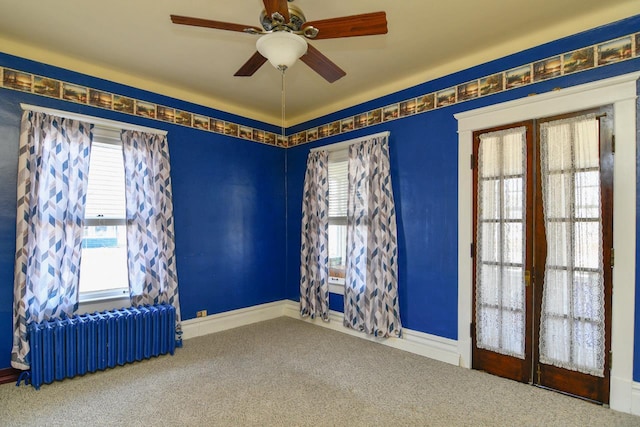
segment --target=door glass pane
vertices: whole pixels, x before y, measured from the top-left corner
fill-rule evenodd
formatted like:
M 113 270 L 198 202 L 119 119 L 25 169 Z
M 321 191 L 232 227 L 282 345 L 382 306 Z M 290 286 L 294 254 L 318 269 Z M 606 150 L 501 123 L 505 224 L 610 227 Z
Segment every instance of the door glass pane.
M 503 307 L 514 312 L 521 312 L 524 306 L 523 295 L 521 291 L 523 276 L 523 267 L 506 267 L 502 269 L 502 285 L 503 290 L 502 295 L 502 303 Z
M 570 297 L 570 272 L 566 269 L 560 269 L 548 268 L 545 273 L 545 281 L 544 302 L 548 316 L 568 316 L 570 313 L 569 307 Z
M 547 260 L 546 264 L 551 268 L 556 267 L 567 267 L 570 263 L 571 244 L 570 225 L 567 221 L 560 221 L 558 222 L 549 220 L 546 224 L 547 242 Z
M 572 358 L 576 364 L 587 366 L 595 366 L 599 363 L 598 356 L 603 362 L 603 357 L 598 355 L 598 350 L 600 346 L 605 344 L 597 342 L 600 338 L 600 330 L 597 322 L 579 321 L 574 321 L 573 326 L 574 330 L 573 331 L 574 340 L 582 344 L 579 346 L 573 346 Z
M 499 321 L 500 317 L 500 310 L 494 307 L 487 306 L 482 308 L 483 315 L 479 319 L 480 324 L 479 325 L 477 335 L 477 341 L 482 343 L 486 348 L 500 348 L 501 322 Z
M 503 217 L 506 219 L 511 219 L 524 220 L 524 187 L 523 183 L 524 179 L 522 176 L 505 179 L 503 183 L 504 187 L 503 212 Z
M 505 223 L 503 226 L 503 230 L 504 237 L 502 242 L 503 262 L 511 264 L 523 264 L 524 260 L 524 226 L 523 222 L 517 222 L 513 223 Z
M 502 332 L 501 336 L 502 340 L 501 345 L 507 352 L 514 354 L 524 354 L 524 340 L 520 337 L 524 337 L 524 317 L 522 312 L 503 310 L 501 322 Z
M 549 173 L 547 179 L 549 187 L 558 189 L 562 189 L 562 191 L 558 190 L 556 196 L 559 200 L 555 203 L 550 204 L 548 203 L 545 204 L 545 216 L 550 219 L 562 219 L 569 218 L 571 214 L 569 210 L 571 205 L 570 201 L 563 198 L 571 196 L 572 183 L 570 182 L 571 174 L 557 173 Z
M 591 218 L 598 218 L 601 212 L 600 199 L 600 177 L 598 171 L 587 171 L 576 173 L 575 182 L 576 218 L 582 218 L 586 219 Z
M 502 253 L 500 245 L 501 238 L 500 233 L 500 224 L 493 222 L 479 224 L 479 230 L 480 234 L 483 238 L 482 242 L 479 243 L 480 259 L 484 262 L 492 262 L 499 263 Z
M 575 297 L 573 301 L 573 310 L 575 319 L 583 319 L 597 322 L 602 312 L 604 303 L 600 289 L 600 285 L 599 281 L 600 277 L 598 273 L 579 271 L 574 272 L 573 288 L 573 293 Z
M 500 182 L 498 179 L 488 179 L 480 181 L 479 185 L 482 186 L 481 192 L 483 196 L 482 200 L 477 201 L 481 204 L 480 208 L 483 214 L 483 219 L 492 219 L 496 220 L 500 218 L 501 208 L 501 201 L 499 196 Z
M 565 365 L 570 363 L 571 340 L 557 340 L 557 337 L 564 337 L 571 336 L 570 322 L 569 319 L 555 316 L 549 316 L 545 322 L 545 328 L 541 330 L 541 334 L 544 334 L 545 341 L 557 341 L 553 347 L 546 349 L 546 357 L 551 358 L 556 361 L 556 365 Z
M 572 149 L 574 161 L 577 169 L 599 168 L 599 154 L 600 150 L 599 143 L 599 120 L 593 115 L 588 115 L 575 118 L 566 122 L 570 124 L 570 130 L 574 136 L 572 140 Z
M 524 161 L 526 156 L 525 151 L 525 145 L 526 141 L 524 137 L 525 134 L 521 127 L 515 131 L 511 130 L 502 133 L 502 135 L 495 135 L 495 138 L 500 140 L 498 149 L 502 151 L 502 164 L 500 165 L 501 175 L 506 177 L 522 175 L 524 174 L 526 165 Z
M 499 150 L 500 146 L 500 137 L 491 137 L 491 134 L 485 134 L 483 137 L 481 145 L 482 144 L 479 162 L 482 162 L 481 166 L 478 171 L 481 183 L 486 178 L 497 177 L 501 177 L 501 155 Z
M 499 296 L 498 287 L 492 284 L 499 282 L 501 272 L 501 268 L 495 265 L 482 265 L 480 268 L 480 279 L 477 286 L 481 287 L 478 293 L 480 299 L 479 302 L 482 306 L 498 306 L 499 300 Z
M 599 222 L 577 222 L 574 224 L 575 258 L 575 266 L 585 268 L 598 269 L 602 261 L 601 242 L 601 231 Z

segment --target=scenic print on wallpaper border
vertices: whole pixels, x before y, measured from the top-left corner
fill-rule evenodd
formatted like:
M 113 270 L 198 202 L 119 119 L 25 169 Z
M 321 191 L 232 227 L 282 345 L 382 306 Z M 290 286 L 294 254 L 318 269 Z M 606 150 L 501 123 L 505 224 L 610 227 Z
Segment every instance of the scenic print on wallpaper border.
M 619 62 L 640 56 L 640 33 L 635 33 L 533 62 L 457 85 L 379 108 L 316 127 L 288 136 L 288 147 L 294 146 L 388 121 L 406 117 L 470 100 L 562 76 Z
M 299 132 L 288 137 L 222 120 L 149 102 L 12 69 L 0 67 L 0 87 L 40 95 L 176 124 L 202 130 L 281 147 L 291 147 L 384 122 L 406 117 L 519 87 L 586 70 L 604 66 L 640 56 L 640 33 L 636 33 L 557 55 L 416 97 Z
M 235 137 L 261 143 L 283 147 L 287 147 L 286 138 L 274 133 L 252 128 L 206 116 L 120 95 L 66 82 L 26 72 L 0 66 L 0 87 L 64 100 L 133 115 L 144 117 Z

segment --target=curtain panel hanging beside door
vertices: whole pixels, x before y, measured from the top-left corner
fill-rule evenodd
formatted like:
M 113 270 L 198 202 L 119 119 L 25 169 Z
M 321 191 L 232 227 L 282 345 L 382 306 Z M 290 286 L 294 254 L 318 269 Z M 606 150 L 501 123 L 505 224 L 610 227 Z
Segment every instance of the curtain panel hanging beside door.
M 78 305 L 78 287 L 83 233 L 84 211 L 88 181 L 89 159 L 92 136 L 90 124 L 81 121 L 58 117 L 39 112 L 25 111 L 22 115 L 18 167 L 16 245 L 13 322 L 14 330 L 11 363 L 14 368 L 24 370 L 29 369 L 28 354 L 30 350 L 27 335 L 27 324 L 65 315 L 71 316 Z
M 525 358 L 525 287 L 526 181 L 526 127 L 518 127 L 481 134 L 478 152 L 478 185 L 476 275 L 476 346 L 480 348 L 523 359 Z
M 596 114 L 590 114 L 540 124 L 541 176 L 545 227 L 547 235 L 547 250 L 540 327 L 540 362 L 596 376 L 603 377 L 605 348 L 605 302 L 603 256 L 603 229 L 601 215 L 599 128 Z

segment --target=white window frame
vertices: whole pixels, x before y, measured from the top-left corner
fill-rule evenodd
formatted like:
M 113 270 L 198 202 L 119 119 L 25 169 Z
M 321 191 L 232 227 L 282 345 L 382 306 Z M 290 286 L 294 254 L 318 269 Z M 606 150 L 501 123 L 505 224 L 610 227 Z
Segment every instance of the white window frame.
M 33 105 L 22 103 L 20 105 L 23 110 L 28 110 L 53 115 L 59 117 L 82 121 L 94 125 L 94 129 L 101 128 L 116 130 L 119 135 L 122 130 L 130 130 L 161 135 L 167 135 L 168 131 L 128 123 L 75 113 Z M 89 299 L 81 298 L 79 302 L 79 307 L 77 311 L 81 313 L 108 310 L 129 305 L 129 294 L 124 296 L 120 295 L 115 296 L 95 295 L 95 297 Z
M 365 136 L 318 147 L 311 149 L 310 152 L 323 151 L 328 151 L 330 160 L 331 162 L 332 153 L 336 153 L 342 151 L 346 153 L 346 157 L 348 160 L 348 149 L 350 145 L 363 141 L 379 137 L 388 137 L 390 134 L 389 130 L 382 132 Z M 335 294 L 344 295 L 345 279 L 331 278 L 329 280 L 329 292 Z
M 469 333 L 472 311 L 472 275 L 473 261 L 469 254 L 469 249 L 472 239 L 472 172 L 469 166 L 469 159 L 472 152 L 473 131 L 536 118 L 553 116 L 611 104 L 614 108 L 614 132 L 616 139 L 614 174 L 614 245 L 616 256 L 613 274 L 613 286 L 611 348 L 614 360 L 611 370 L 610 407 L 621 412 L 640 414 L 640 395 L 632 398 L 633 372 L 636 236 L 636 115 L 637 81 L 640 75 L 636 72 L 490 106 L 457 114 L 459 139 L 458 154 L 458 349 L 461 366 L 471 368 L 472 345 Z

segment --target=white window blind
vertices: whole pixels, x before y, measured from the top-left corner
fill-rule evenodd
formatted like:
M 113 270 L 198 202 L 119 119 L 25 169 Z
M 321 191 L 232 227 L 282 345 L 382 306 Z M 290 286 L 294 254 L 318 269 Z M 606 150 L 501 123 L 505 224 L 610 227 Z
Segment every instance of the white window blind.
M 96 131 L 94 135 L 91 152 L 87 196 L 85 210 L 85 220 L 98 219 L 122 219 L 126 218 L 125 197 L 125 187 L 124 168 L 122 146 L 118 137 L 117 143 L 113 143 L 110 138 Z
M 348 192 L 348 178 L 347 171 L 348 165 L 347 150 L 342 150 L 335 152 L 331 152 L 329 156 L 328 172 L 329 184 L 329 213 L 330 223 L 332 219 L 344 218 L 346 223 Z

